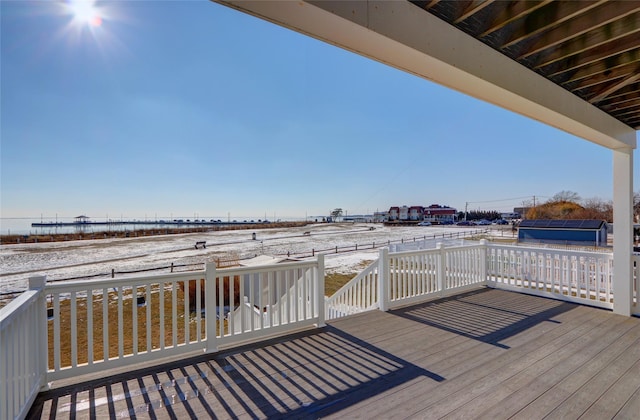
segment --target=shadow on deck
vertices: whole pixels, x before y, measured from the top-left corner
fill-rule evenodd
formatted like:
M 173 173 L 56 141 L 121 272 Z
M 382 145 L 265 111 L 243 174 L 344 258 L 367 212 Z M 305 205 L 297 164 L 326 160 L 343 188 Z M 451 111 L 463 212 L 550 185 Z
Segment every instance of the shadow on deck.
M 599 393 L 589 388 L 588 401 L 581 413 L 603 401 L 606 409 L 625 418 L 625 413 L 635 413 L 640 399 L 640 319 L 617 316 L 602 310 L 509 292 L 484 289 L 386 313 L 375 311 L 337 320 L 324 328 L 212 355 L 205 355 L 120 375 L 87 381 L 41 393 L 32 408 L 29 418 L 65 416 L 127 418 L 244 418 L 393 417 L 488 416 L 505 417 L 535 413 L 534 418 L 549 413 L 561 416 L 575 414 L 575 404 L 564 405 L 573 398 L 584 398 L 580 390 L 606 371 L 607 363 L 622 363 L 620 374 L 608 380 L 609 385 Z M 589 361 L 589 375 L 571 373 Z M 610 387 L 617 391 L 615 401 L 605 398 Z
M 502 348 L 509 348 L 499 342 L 524 331 L 542 322 L 559 322 L 552 319 L 564 312 L 573 309 L 576 305 L 565 302 L 548 299 L 535 299 L 527 295 L 515 294 L 492 294 L 488 289 L 484 290 L 461 294 L 420 305 L 413 306 L 390 312 L 396 315 L 440 329 Z

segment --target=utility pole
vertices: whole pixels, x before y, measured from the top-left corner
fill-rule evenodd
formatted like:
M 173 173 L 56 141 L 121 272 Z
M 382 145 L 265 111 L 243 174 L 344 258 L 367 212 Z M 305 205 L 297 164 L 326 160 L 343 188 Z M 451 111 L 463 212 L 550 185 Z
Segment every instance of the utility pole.
M 537 218 L 536 209 L 535 211 L 536 207 L 536 198 L 534 194 L 533 199 L 533 212 L 532 216 L 536 218 Z
M 465 214 L 464 219 L 466 222 L 467 218 L 467 214 L 468 202 L 465 202 Z

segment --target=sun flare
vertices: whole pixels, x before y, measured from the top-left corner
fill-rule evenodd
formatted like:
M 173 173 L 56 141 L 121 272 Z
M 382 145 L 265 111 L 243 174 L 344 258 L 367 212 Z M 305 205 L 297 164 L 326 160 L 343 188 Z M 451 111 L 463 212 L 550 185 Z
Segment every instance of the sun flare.
M 99 7 L 97 7 L 94 0 L 69 0 L 66 6 L 73 17 L 74 24 L 81 26 L 100 27 L 103 22 Z

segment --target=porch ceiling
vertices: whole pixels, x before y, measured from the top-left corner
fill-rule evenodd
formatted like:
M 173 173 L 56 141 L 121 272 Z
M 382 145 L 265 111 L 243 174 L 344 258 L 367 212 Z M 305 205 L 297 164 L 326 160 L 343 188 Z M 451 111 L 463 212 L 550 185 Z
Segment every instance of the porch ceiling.
M 436 16 L 591 104 L 636 130 L 640 130 L 640 1 L 506 1 L 502 0 L 472 1 L 412 1 L 415 5 Z
M 502 0 L 468 1 L 429 0 L 425 1 L 390 0 L 314 0 L 286 1 L 212 0 L 349 50 L 537 120 L 614 150 L 628 150 L 636 147 L 636 130 L 640 130 L 640 0 L 616 1 L 506 1 Z

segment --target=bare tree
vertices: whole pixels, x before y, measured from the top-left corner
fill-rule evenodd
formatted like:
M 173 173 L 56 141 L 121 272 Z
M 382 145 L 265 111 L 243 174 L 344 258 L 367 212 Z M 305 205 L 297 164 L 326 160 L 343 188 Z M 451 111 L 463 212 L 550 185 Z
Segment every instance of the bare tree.
M 612 223 L 613 217 L 613 203 L 610 201 L 605 201 L 599 198 L 595 197 L 593 198 L 585 199 L 583 203 L 583 207 L 580 212 L 575 213 L 578 218 L 587 219 L 594 219 L 605 220 Z
M 563 190 L 555 194 L 549 201 L 550 202 L 569 202 L 578 203 L 581 199 L 578 193 L 571 191 L 567 191 Z
M 343 215 L 343 210 L 340 208 L 335 208 L 331 213 L 332 220 L 337 221 L 337 219 Z

